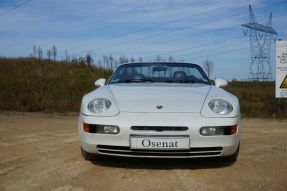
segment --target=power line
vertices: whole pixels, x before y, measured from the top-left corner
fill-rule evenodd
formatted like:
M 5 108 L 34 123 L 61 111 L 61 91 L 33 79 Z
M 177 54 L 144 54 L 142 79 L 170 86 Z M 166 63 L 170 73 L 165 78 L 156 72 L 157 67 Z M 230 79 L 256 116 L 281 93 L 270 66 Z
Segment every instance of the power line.
M 211 44 L 215 44 L 224 42 L 232 40 L 243 37 L 241 36 L 236 36 L 238 37 L 233 37 L 228 39 L 215 41 L 216 42 L 206 43 L 202 44 L 188 48 L 173 50 L 175 51 L 170 51 L 166 53 L 160 55 L 168 55 L 168 54 L 170 55 L 176 52 L 180 52 L 193 49 L 196 48 L 209 45 Z M 152 58 L 160 54 L 154 54 L 154 55 L 146 57 L 143 58 Z M 194 35 L 191 37 L 197 36 L 199 36 L 205 33 L 199 33 L 201 34 Z M 276 17 L 284 16 L 287 14 L 283 14 L 281 15 L 277 15 Z M 205 32 L 208 33 L 209 33 L 209 31 Z M 215 31 L 210 31 L 213 32 Z M 171 41 L 166 41 L 169 42 Z M 221 28 L 220 30 L 222 30 Z
M 231 43 L 233 44 L 229 44 L 222 46 L 217 47 L 210 49 L 209 49 L 206 51 L 204 52 L 210 52 L 210 50 L 216 50 L 224 48 L 228 48 L 240 45 L 237 43 Z M 189 58 L 187 57 L 194 58 L 198 58 L 196 57 L 192 57 L 195 55 L 204 51 L 198 51 L 196 52 L 195 52 L 187 54 L 179 55 L 173 57 L 178 58 L 182 58 L 186 57 Z M 225 51 L 230 49 L 223 49 L 225 50 L 221 50 L 221 51 Z M 205 55 L 208 53 L 204 53 Z M 249 45 L 245 46 L 248 47 L 248 46 Z M 207 54 L 210 55 L 210 53 Z M 214 53 L 213 51 L 212 54 Z M 241 37 L 243 37 L 242 35 Z M 217 50 L 216 52 L 218 52 Z
M 234 51 L 245 50 L 247 50 L 245 49 L 249 47 L 247 46 L 245 47 L 241 47 L 233 49 L 223 50 L 219 51 L 215 51 L 211 53 L 207 54 L 210 55 L 212 55 L 224 52 L 224 53 L 228 52 L 229 53 Z M 206 54 L 203 54 L 200 56 L 189 58 L 194 60 L 196 59 L 201 58 L 206 58 Z M 224 56 L 228 54 L 224 54 L 223 56 Z
M 229 41 L 240 38 L 244 37 L 241 35 L 239 36 L 237 36 L 223 40 L 219 40 L 214 42 L 200 44 L 189 48 L 180 49 L 169 52 L 164 54 L 160 54 L 161 55 L 171 55 L 175 57 L 183 57 L 190 56 L 192 54 L 197 54 L 201 52 L 203 51 L 199 51 L 194 53 L 185 54 L 174 56 L 174 54 L 172 53 L 179 52 L 180 52 L 193 49 L 196 48 L 202 47 L 210 45 L 218 44 Z M 225 48 L 235 46 L 233 45 L 238 45 L 238 43 L 234 43 L 234 44 L 225 45 L 225 46 L 218 47 L 215 49 L 221 48 Z M 145 57 L 142 58 L 145 59 L 152 59 L 159 54 L 157 54 L 154 55 Z M 276 17 L 284 16 L 286 14 L 280 14 L 282 15 L 277 15 Z M 198 34 L 196 36 L 204 34 L 202 33 Z M 200 56 L 198 57 L 202 57 L 204 56 Z M 210 32 L 215 32 L 213 31 L 212 31 Z M 207 33 L 209 33 L 208 31 Z M 204 55 L 206 55 L 205 53 Z M 193 56 L 192 58 L 194 58 Z
M 213 44 L 217 44 L 221 43 L 226 42 L 240 38 L 244 37 L 241 35 L 239 36 L 237 36 L 223 40 L 219 40 L 214 42 L 204 43 L 194 46 L 187 48 L 180 49 L 173 51 L 172 52 L 172 53 L 179 52 L 180 52 L 193 49 L 196 48 L 203 47 Z M 158 55 L 156 55 L 156 54 L 151 56 L 145 57 L 144 58 L 144 59 L 153 58 Z M 166 54 L 161 54 L 161 56 L 164 55 L 168 55 L 168 54 L 170 55 L 171 53 L 164 53 Z M 187 54 L 182 55 L 184 56 Z M 189 53 L 188 55 L 190 55 Z
M 208 55 L 211 55 L 223 52 L 228 52 L 236 50 L 246 49 L 246 48 L 250 46 L 249 45 L 245 47 L 241 47 L 234 49 L 227 49 L 216 51 L 211 52 L 213 53 L 208 53 Z M 195 59 L 203 57 L 206 57 L 206 53 L 201 56 L 193 57 L 195 53 L 196 55 L 198 52 L 194 53 L 187 54 L 175 56 L 173 57 L 178 58 L 187 57 L 187 56 L 191 58 L 189 59 Z M 234 43 L 232 44 L 226 45 L 224 46 L 216 47 L 216 50 L 224 48 L 231 47 L 238 45 L 238 43 Z M 277 35 L 280 36 L 287 36 L 287 35 Z M 198 51 L 201 52 L 203 51 Z M 281 14 L 280 16 L 282 16 Z M 210 50 L 209 48 L 208 50 Z M 212 48 L 211 50 L 213 50 Z
M 233 3 L 232 6 L 224 6 L 207 11 L 205 11 L 198 13 L 190 15 L 186 17 L 183 17 L 179 19 L 177 19 L 170 21 L 165 22 L 152 26 L 147 27 L 137 30 L 124 34 L 120 35 L 116 35 L 116 36 L 101 40 L 93 42 L 84 43 L 80 45 L 66 49 L 69 50 L 74 49 L 83 46 L 93 44 L 101 42 L 103 42 L 120 38 L 126 36 L 130 36 L 128 35 L 135 34 L 141 32 L 147 31 L 152 29 L 157 28 L 160 26 L 164 26 L 169 24 L 176 23 L 183 20 L 187 19 L 191 17 L 197 16 L 203 14 L 204 14 L 215 11 L 220 11 L 220 10 L 232 7 L 235 7 L 236 5 L 241 3 L 241 2 L 234 5 Z M 244 1 L 246 0 L 242 0 Z
M 225 50 L 227 49 L 216 51 L 214 51 L 210 53 L 208 53 L 208 55 L 212 55 L 217 54 L 222 52 L 226 53 L 224 52 L 231 52 L 236 50 L 236 51 L 245 49 L 245 51 L 247 47 L 248 48 L 248 45 L 246 45 L 246 47 L 240 47 L 233 49 L 229 49 Z M 193 54 L 192 57 L 188 58 L 186 59 L 188 60 L 192 60 L 190 59 L 194 60 L 200 58 L 204 58 L 202 57 L 206 58 L 207 54 L 205 53 L 199 56 L 193 57 Z M 218 48 L 232 47 L 236 45 L 239 45 L 237 44 L 231 44 L 231 45 L 220 47 Z M 176 56 L 173 58 L 182 58 L 177 56 Z M 188 55 L 186 56 L 190 56 L 192 55 Z M 216 50 L 218 49 L 217 47 Z M 224 55 L 226 55 L 225 53 Z
M 153 46 L 159 44 L 163 44 L 168 43 L 172 40 L 179 40 L 188 38 L 198 36 L 200 36 L 204 34 L 212 33 L 217 31 L 226 30 L 226 28 L 219 28 L 221 29 L 217 29 L 209 31 L 204 31 L 206 32 L 192 34 L 188 33 L 183 33 L 183 35 L 179 36 L 176 37 L 178 38 L 170 39 L 168 40 L 170 41 L 162 40 L 158 41 L 154 43 L 153 41 L 152 44 L 146 44 L 143 46 L 139 46 L 130 48 L 126 50 L 125 49 L 125 53 L 140 48 L 148 47 Z M 124 42 L 111 45 L 109 46 L 118 46 L 123 44 L 128 41 L 126 41 Z M 207 21 L 209 22 L 204 22 L 196 24 L 197 26 L 208 23 L 212 22 L 214 21 Z M 229 18 L 231 17 L 240 15 L 241 14 L 236 14 L 228 17 Z M 160 34 L 165 34 L 170 32 L 164 32 Z M 80 51 L 82 52 L 76 52 L 78 53 L 82 53 L 87 51 Z M 142 36 L 141 38 L 135 39 L 136 40 L 143 39 Z M 103 46 L 105 47 L 101 47 L 101 48 L 110 47 L 108 46 Z M 134 42 L 134 39 L 132 40 L 128 42 Z M 218 20 L 223 20 L 227 18 L 222 18 L 224 19 L 220 19 Z M 231 26 L 235 26 L 237 24 L 235 24 Z M 189 27 L 187 28 L 191 29 L 193 28 Z M 152 36 L 156 36 L 158 35 L 154 35 Z M 173 30 L 172 32 L 174 32 Z M 150 37 L 149 35 L 148 37 Z M 144 38 L 146 38 L 145 36 Z
M 204 53 L 200 56 L 198 56 L 194 57 L 194 53 L 182 55 L 176 56 L 172 56 L 175 58 L 180 58 L 188 56 L 187 58 L 188 60 L 191 59 L 196 59 L 204 57 L 206 57 L 207 54 L 205 53 Z M 248 48 L 248 45 L 244 45 L 247 47 L 240 47 L 233 49 L 229 49 L 225 50 L 227 49 L 217 51 L 213 51 L 210 53 L 208 53 L 208 55 L 218 54 L 219 53 L 223 52 L 227 52 L 235 50 L 239 50 Z M 209 51 L 212 50 L 216 49 L 216 50 L 228 47 L 233 47 L 239 44 L 235 43 L 232 43 L 234 44 L 224 45 L 226 46 L 217 47 L 212 49 L 208 49 Z M 202 51 L 197 51 L 199 52 L 195 52 L 195 54 L 197 54 L 201 52 Z M 188 58 L 189 57 L 191 58 Z
M 171 54 L 176 52 L 180 52 L 193 49 L 196 48 L 209 45 L 211 44 L 215 44 L 225 42 L 239 38 L 243 37 L 242 36 L 241 34 L 240 36 L 236 36 L 228 39 L 215 41 L 216 42 L 205 43 L 195 46 L 189 48 L 185 48 L 172 51 L 167 52 L 167 53 L 162 54 L 160 55 L 164 55 Z M 204 33 L 196 34 L 198 35 L 193 35 L 192 37 L 196 36 L 200 36 L 200 35 L 216 31 L 225 30 L 224 27 L 223 29 L 219 29 L 212 31 L 208 31 Z M 158 55 L 159 54 L 157 54 L 153 55 L 146 58 L 151 58 Z M 283 15 L 279 15 L 276 17 L 281 16 Z M 233 24 L 232 26 L 234 26 Z
M 10 8 L 5 11 L 1 13 L 0 12 L 0 16 L 2 16 L 9 13 L 10 12 L 23 6 L 30 2 L 32 0 L 25 0 L 27 1 L 23 1 L 22 3 Z
M 136 49 L 148 47 L 154 46 L 160 44 L 170 43 L 171 41 L 178 40 L 186 39 L 192 37 L 200 36 L 204 34 L 212 33 L 217 31 L 226 30 L 225 28 L 220 28 L 222 29 L 217 29 L 209 31 L 204 31 L 206 32 L 192 34 L 188 33 L 184 33 L 183 35 L 179 36 L 176 37 L 178 38 L 169 39 L 169 41 L 165 40 L 162 40 L 153 42 L 145 44 L 142 46 L 138 46 L 126 49 L 125 52 L 126 53 L 132 51 Z M 116 46 L 122 45 L 122 43 L 118 43 L 118 44 L 113 45 L 113 47 Z M 79 51 L 81 52 L 76 52 L 76 54 L 85 52 L 87 51 Z M 105 46 L 101 48 L 109 47 L 110 46 Z M 117 51 L 112 51 L 115 52 L 119 52 Z
M 170 38 L 167 42 L 166 40 L 162 41 L 162 40 L 158 42 L 150 44 L 147 44 L 143 46 L 136 47 L 130 48 L 126 50 L 125 49 L 125 53 L 130 51 L 136 49 L 140 48 L 153 46 L 157 44 L 169 43 L 171 41 Z M 215 31 L 226 30 L 223 28 L 221 29 L 217 29 L 213 31 L 207 31 L 203 33 L 196 34 L 191 36 L 192 35 L 188 34 L 187 38 L 186 35 L 182 36 L 179 38 L 171 39 L 173 40 L 177 40 L 184 39 L 196 36 L 201 36 L 199 35 L 210 33 Z M 269 6 L 269 5 L 265 7 L 259 8 L 262 9 L 268 8 L 272 7 L 280 5 L 278 4 L 287 3 L 285 2 L 282 2 L 278 3 L 272 5 L 274 6 Z M 232 15 L 227 18 L 229 18 L 234 16 L 238 16 L 242 14 L 241 13 L 237 13 L 237 14 Z M 178 52 L 178 50 L 175 51 L 164 54 L 171 54 L 175 52 Z M 203 22 L 199 24 L 202 24 L 211 22 L 213 21 L 208 21 L 210 22 Z M 118 43 L 114 45 L 121 45 L 122 43 Z M 78 53 L 87 52 L 85 51 L 80 51 L 82 52 L 78 52 Z M 152 57 L 158 55 L 158 54 L 154 55 L 149 57 Z M 283 15 L 278 15 L 275 17 L 281 16 Z M 219 20 L 227 19 L 226 18 L 226 17 L 222 19 Z M 123 42 L 124 43 L 129 41 L 127 41 Z M 120 51 L 115 51 L 118 52 Z M 232 26 L 234 26 L 233 24 Z M 103 48 L 102 46 L 101 48 Z M 75 53 L 74 54 L 75 56 Z
M 151 37 L 149 36 L 145 36 L 147 37 L 142 37 L 135 39 L 122 42 L 110 45 L 105 46 L 101 46 L 101 49 L 107 47 L 113 46 L 117 46 L 121 45 L 125 43 L 134 42 L 136 40 L 145 39 L 143 38 Z M 283 1 L 272 5 L 271 7 L 270 4 L 264 7 L 261 8 L 259 8 L 264 10 L 264 9 L 280 5 L 286 3 L 286 1 Z M 139 48 L 147 47 L 152 45 L 144 45 L 146 46 L 136 47 L 130 48 L 125 51 L 125 52 Z M 240 13 L 234 14 L 228 17 L 228 18 L 245 14 L 245 12 L 243 13 L 244 12 Z M 172 32 L 175 32 L 173 31 L 166 31 L 161 33 L 153 35 L 152 36 L 156 36 L 160 34 L 164 34 Z M 77 54 L 82 53 L 87 51 L 81 51 L 79 52 L 73 53 L 74 55 Z M 202 24 L 209 23 L 213 21 L 209 21 L 207 22 L 203 22 L 199 24 Z M 185 39 L 183 38 L 177 38 L 174 40 L 179 39 Z M 187 30 L 191 28 L 192 27 L 188 27 L 188 29 L 183 29 L 186 30 Z M 158 44 L 162 42 L 162 41 L 159 42 L 155 44 Z M 219 20 L 227 19 L 226 18 L 226 17 L 222 19 Z M 110 39 L 104 39 L 104 41 L 108 40 Z M 218 9 L 215 9 L 211 11 L 218 10 Z M 203 14 L 201 13 L 199 14 L 195 14 L 198 15 Z M 168 23 L 164 23 L 162 23 L 165 25 Z M 208 33 L 212 32 L 211 30 L 210 32 L 206 32 Z M 221 9 L 224 7 L 220 7 L 222 8 L 218 8 Z M 180 20 L 182 19 L 179 19 L 176 21 Z M 126 34 L 129 35 L 130 33 Z M 166 43 L 166 41 L 163 42 Z M 125 36 L 127 35 L 122 35 Z M 209 10 L 208 12 L 210 12 Z M 190 17 L 189 15 L 188 17 Z M 171 22 L 167 22 L 169 23 Z M 149 28 L 151 28 L 150 26 Z M 153 26 L 152 28 L 154 28 Z M 221 28 L 220 30 L 222 30 Z M 92 42 L 91 44 L 93 44 Z
M 204 34 L 214 33 L 215 32 L 223 30 L 226 30 L 226 28 L 220 28 L 222 29 L 217 29 L 213 30 L 200 33 L 194 34 L 188 34 L 188 36 L 185 35 L 178 38 L 167 40 L 169 41 L 164 40 L 151 44 L 147 44 L 146 46 L 138 47 L 127 49 L 128 50 L 124 52 L 129 52 L 130 50 L 134 50 L 140 48 L 148 47 L 160 44 L 162 45 L 163 44 L 170 43 L 171 41 L 178 40 L 186 39 L 192 37 L 200 36 Z

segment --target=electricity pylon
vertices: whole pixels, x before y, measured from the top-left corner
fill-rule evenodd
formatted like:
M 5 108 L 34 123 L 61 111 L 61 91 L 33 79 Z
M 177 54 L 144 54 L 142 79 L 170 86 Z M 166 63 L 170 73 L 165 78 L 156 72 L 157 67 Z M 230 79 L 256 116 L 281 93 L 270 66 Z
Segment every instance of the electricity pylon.
M 241 25 L 247 30 L 243 29 L 244 35 L 249 37 L 250 42 L 251 58 L 249 78 L 251 80 L 261 81 L 265 81 L 272 80 L 272 74 L 270 58 L 271 47 L 271 43 L 276 39 L 277 33 L 272 27 L 272 12 L 270 13 L 269 18 L 265 26 L 256 22 L 254 14 L 250 4 L 249 6 L 249 23 Z

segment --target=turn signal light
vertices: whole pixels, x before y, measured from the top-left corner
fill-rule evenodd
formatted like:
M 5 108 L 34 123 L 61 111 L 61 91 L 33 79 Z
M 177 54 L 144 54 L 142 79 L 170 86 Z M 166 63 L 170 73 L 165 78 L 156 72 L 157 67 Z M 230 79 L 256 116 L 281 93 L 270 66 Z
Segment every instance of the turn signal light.
M 83 126 L 83 131 L 89 133 L 106 134 L 119 134 L 120 130 L 121 129 L 117 126 L 111 125 L 107 125 L 91 124 L 83 123 L 82 128 Z
M 89 132 L 90 128 L 89 129 L 89 124 L 83 123 L 83 129 L 85 132 Z
M 237 132 L 237 126 L 239 125 L 234 125 L 230 127 L 231 129 L 231 135 L 238 133 Z
M 200 134 L 204 136 L 208 136 L 221 135 L 233 135 L 237 133 L 238 125 L 236 124 L 237 125 L 227 126 L 210 126 L 202 127 L 200 130 Z

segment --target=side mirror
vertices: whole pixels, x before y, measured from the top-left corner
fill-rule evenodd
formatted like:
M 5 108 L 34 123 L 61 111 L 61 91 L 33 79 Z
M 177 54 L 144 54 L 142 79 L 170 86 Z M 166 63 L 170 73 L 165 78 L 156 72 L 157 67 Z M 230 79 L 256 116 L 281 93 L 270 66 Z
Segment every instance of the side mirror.
M 97 87 L 101 87 L 105 85 L 106 79 L 102 78 L 95 81 L 95 86 Z
M 223 79 L 218 78 L 214 80 L 216 88 L 217 87 L 225 87 L 229 84 L 228 83 L 227 81 Z

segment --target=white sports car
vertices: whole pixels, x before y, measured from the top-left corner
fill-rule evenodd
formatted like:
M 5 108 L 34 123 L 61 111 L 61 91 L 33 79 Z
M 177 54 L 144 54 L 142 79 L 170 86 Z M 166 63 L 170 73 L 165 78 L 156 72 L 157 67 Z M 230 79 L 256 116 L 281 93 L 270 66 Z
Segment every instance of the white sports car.
M 239 152 L 240 134 L 239 130 L 240 108 L 238 98 L 219 87 L 228 85 L 226 81 L 221 79 L 216 79 L 214 86 L 210 81 L 200 66 L 188 63 L 147 62 L 149 63 L 132 63 L 120 65 L 105 86 L 105 79 L 99 79 L 95 83 L 99 88 L 85 95 L 82 100 L 80 114 L 78 122 L 78 130 L 83 158 L 90 161 L 97 155 L 107 155 L 131 157 L 185 158 L 206 157 L 221 157 L 232 162 L 236 161 Z

